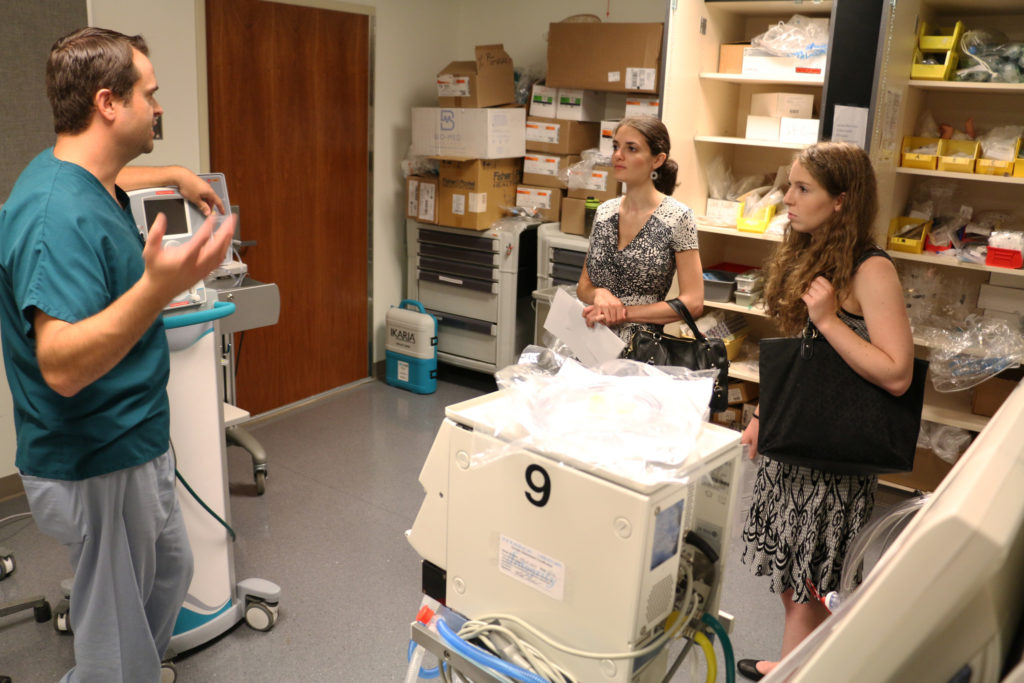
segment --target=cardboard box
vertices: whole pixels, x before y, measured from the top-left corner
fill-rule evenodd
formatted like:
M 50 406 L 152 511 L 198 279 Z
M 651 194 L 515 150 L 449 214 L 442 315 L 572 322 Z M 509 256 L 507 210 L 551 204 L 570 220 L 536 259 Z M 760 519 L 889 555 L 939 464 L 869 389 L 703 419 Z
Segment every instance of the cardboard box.
M 736 201 L 708 198 L 706 204 L 706 209 L 705 216 L 708 220 L 713 222 L 718 225 L 733 226 L 737 225 L 738 211 L 741 203 Z
M 489 108 L 488 109 L 446 108 L 412 108 L 412 154 L 420 156 L 463 159 L 495 159 L 521 157 L 525 154 L 525 110 L 521 108 Z
M 750 75 L 790 77 L 795 75 L 816 76 L 824 76 L 826 61 L 826 55 L 801 59 L 793 57 L 778 56 L 762 49 L 748 46 L 743 49 L 742 67 L 741 73 Z
M 605 93 L 580 89 L 566 88 L 559 88 L 555 118 L 572 121 L 591 122 L 598 122 L 603 118 L 605 109 Z
M 606 93 L 605 110 L 602 120 L 620 120 L 625 117 L 625 112 L 627 93 Z
M 488 107 L 515 102 L 514 68 L 512 60 L 500 44 L 479 46 L 475 47 L 475 61 L 459 61 L 451 62 L 437 74 L 438 103 L 440 107 L 455 108 Z
M 1024 290 L 1015 288 L 995 286 L 990 284 L 982 284 L 979 291 L 978 306 L 980 308 L 1019 314 L 1024 314 Z
M 992 417 L 1006 399 L 1018 385 L 1018 381 L 997 376 L 983 382 L 975 387 L 973 391 L 971 407 L 974 414 Z
M 562 189 L 567 187 L 568 170 L 571 165 L 579 161 L 581 157 L 574 155 L 555 155 L 532 152 L 524 156 L 523 171 L 523 184 Z
M 407 217 L 415 219 L 422 223 L 437 224 L 437 196 L 439 179 L 435 176 L 414 176 L 407 177 Z
M 739 380 L 729 382 L 727 390 L 727 400 L 730 405 L 748 403 L 756 399 L 759 394 L 759 384 L 751 382 Z
M 584 227 L 585 207 L 585 200 L 572 198 L 563 198 L 561 203 L 562 207 L 560 225 L 560 232 L 582 236 L 586 234 Z
M 779 139 L 779 133 L 781 118 L 775 117 L 748 115 L 745 132 L 746 139 L 776 141 Z
M 614 133 L 619 123 L 619 120 L 602 120 L 600 123 L 600 128 L 599 151 L 602 156 L 611 157 L 613 153 L 613 143 Z
M 537 210 L 535 214 L 545 222 L 559 222 L 561 214 L 561 204 L 563 197 L 562 191 L 554 188 L 519 185 L 516 191 L 516 206 Z
M 619 193 L 619 184 L 614 176 L 614 169 L 610 166 L 594 164 L 587 173 L 582 169 L 570 173 L 568 181 L 568 197 L 579 199 L 595 198 L 602 202 L 616 197 Z
M 750 43 L 728 43 L 720 45 L 720 52 L 718 70 L 719 73 L 741 74 L 743 69 L 743 57 L 744 49 L 751 47 Z
M 553 154 L 577 154 L 586 149 L 595 147 L 598 142 L 600 124 L 591 122 L 568 121 L 530 116 L 526 122 L 526 150 Z
M 625 117 L 646 115 L 659 118 L 660 102 L 660 97 L 655 97 L 628 96 L 625 102 Z
M 446 226 L 482 230 L 490 228 L 494 222 L 504 215 L 504 207 L 515 206 L 517 186 L 521 183 L 521 161 L 517 159 L 498 159 L 494 160 L 442 160 L 440 166 L 438 198 L 438 224 Z
M 777 92 L 770 93 L 755 93 L 751 95 L 750 115 L 800 118 L 809 119 L 813 116 L 814 95 L 808 94 Z
M 547 83 L 548 87 L 571 88 L 613 92 L 636 92 L 657 93 L 661 66 L 661 48 L 664 25 L 660 23 L 562 23 L 550 23 L 548 38 Z
M 547 118 L 555 118 L 557 110 L 557 104 L 558 90 L 559 89 L 535 84 L 532 89 L 529 112 L 529 116 Z
M 719 412 L 711 413 L 711 421 L 719 425 L 734 429 L 739 429 L 742 418 L 742 407 L 729 406 L 726 410 Z
M 784 116 L 780 118 L 778 137 L 780 142 L 804 144 L 813 144 L 817 142 L 819 123 L 819 119 L 799 118 L 795 118 Z
M 751 403 L 745 403 L 742 407 L 742 415 L 741 424 L 744 429 L 747 426 L 753 418 L 753 414 L 757 411 L 757 404 Z
M 1024 289 L 1024 279 L 1014 274 L 994 272 L 991 272 L 989 276 L 989 284 L 997 286 L 1019 289 Z

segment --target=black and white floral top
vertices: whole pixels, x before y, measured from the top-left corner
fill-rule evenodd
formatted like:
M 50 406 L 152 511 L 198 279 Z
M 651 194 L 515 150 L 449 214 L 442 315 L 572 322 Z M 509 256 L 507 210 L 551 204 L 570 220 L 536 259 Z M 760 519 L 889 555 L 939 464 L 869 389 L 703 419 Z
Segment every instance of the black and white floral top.
M 675 253 L 698 248 L 696 226 L 692 210 L 674 198 L 665 196 L 633 240 L 622 250 L 618 251 L 620 197 L 602 203 L 597 209 L 586 259 L 587 274 L 595 286 L 607 289 L 626 305 L 651 304 L 665 299 L 671 286 L 675 272 Z M 628 342 L 636 330 L 642 326 L 659 332 L 661 326 L 647 323 L 626 323 L 614 329 L 624 341 Z

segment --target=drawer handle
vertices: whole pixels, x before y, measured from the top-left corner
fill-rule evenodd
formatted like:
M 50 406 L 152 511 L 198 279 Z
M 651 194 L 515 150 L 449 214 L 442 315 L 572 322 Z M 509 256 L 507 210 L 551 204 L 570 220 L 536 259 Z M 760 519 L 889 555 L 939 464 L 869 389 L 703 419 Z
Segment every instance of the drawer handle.
M 464 284 L 463 280 L 442 275 L 438 275 L 438 279 L 443 282 L 447 282 L 453 284 L 459 285 L 460 286 Z

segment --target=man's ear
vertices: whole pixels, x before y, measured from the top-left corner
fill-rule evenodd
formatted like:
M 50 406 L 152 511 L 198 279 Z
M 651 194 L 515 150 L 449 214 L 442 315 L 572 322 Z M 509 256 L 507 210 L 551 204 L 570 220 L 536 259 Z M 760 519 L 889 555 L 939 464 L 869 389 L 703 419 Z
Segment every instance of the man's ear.
M 116 115 L 116 109 L 115 105 L 118 99 L 109 88 L 99 89 L 94 97 L 94 105 L 96 110 L 103 119 L 108 121 L 112 121 Z

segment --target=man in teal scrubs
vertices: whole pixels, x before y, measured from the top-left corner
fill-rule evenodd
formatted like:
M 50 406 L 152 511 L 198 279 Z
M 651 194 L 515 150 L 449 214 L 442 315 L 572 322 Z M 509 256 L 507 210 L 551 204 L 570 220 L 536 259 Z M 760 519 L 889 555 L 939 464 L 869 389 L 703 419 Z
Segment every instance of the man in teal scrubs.
M 47 62 L 46 80 L 57 136 L 55 146 L 41 153 L 25 168 L 0 212 L 0 325 L 7 376 L 14 401 L 18 467 L 36 524 L 68 546 L 75 573 L 70 616 L 75 638 L 76 665 L 63 679 L 69 681 L 158 681 L 161 661 L 192 574 L 192 555 L 175 494 L 173 454 L 169 451 L 168 348 L 159 315 L 172 298 L 205 277 L 221 261 L 235 229 L 231 218 L 212 236 L 213 216 L 185 246 L 163 249 L 161 244 L 166 222 L 162 216 L 155 221 L 145 243 L 135 227 L 119 179 L 130 187 L 174 183 L 196 200 L 216 203 L 214 191 L 182 168 L 124 169 L 133 158 L 152 150 L 154 117 L 163 112 L 155 99 L 157 83 L 143 38 L 87 27 L 56 41 Z

